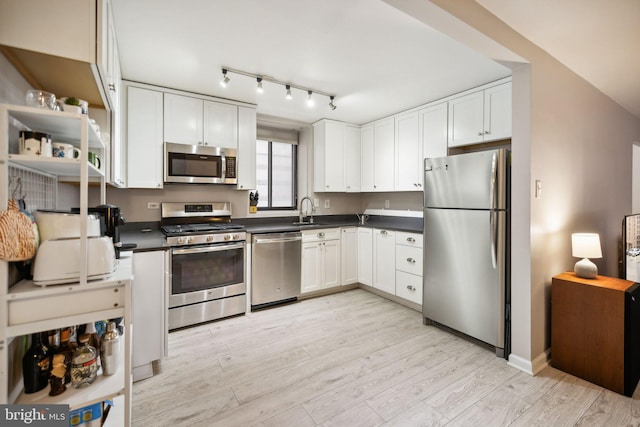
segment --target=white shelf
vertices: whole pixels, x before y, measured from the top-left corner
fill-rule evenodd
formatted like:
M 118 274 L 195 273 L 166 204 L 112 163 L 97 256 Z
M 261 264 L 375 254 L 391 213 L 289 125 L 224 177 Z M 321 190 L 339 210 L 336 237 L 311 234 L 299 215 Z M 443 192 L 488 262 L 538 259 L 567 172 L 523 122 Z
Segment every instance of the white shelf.
M 19 165 L 58 176 L 78 176 L 80 171 L 81 159 L 54 158 L 50 158 L 16 154 L 9 154 L 8 158 L 10 162 Z M 88 167 L 88 176 L 91 178 L 104 176 L 104 172 L 87 161 L 85 162 Z
M 102 375 L 102 369 L 99 370 L 98 375 L 94 383 L 86 387 L 76 389 L 70 384 L 67 385 L 66 391 L 57 396 L 49 396 L 50 386 L 48 386 L 38 392 L 29 394 L 21 392 L 15 404 L 68 404 L 71 410 L 86 406 L 109 399 L 124 394 L 125 389 L 124 358 L 124 335 L 120 337 L 120 365 L 114 375 L 106 376 Z

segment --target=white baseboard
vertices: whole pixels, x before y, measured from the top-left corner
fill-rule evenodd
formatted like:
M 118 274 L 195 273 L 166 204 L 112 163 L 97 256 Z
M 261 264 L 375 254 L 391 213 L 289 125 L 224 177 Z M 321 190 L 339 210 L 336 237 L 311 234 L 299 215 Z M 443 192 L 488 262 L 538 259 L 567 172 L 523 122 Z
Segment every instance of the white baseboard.
M 539 355 L 534 359 L 532 361 L 516 355 L 512 353 L 509 356 L 508 364 L 513 367 L 518 369 L 530 375 L 534 376 L 536 375 L 549 365 L 550 355 L 550 350 L 548 349 Z

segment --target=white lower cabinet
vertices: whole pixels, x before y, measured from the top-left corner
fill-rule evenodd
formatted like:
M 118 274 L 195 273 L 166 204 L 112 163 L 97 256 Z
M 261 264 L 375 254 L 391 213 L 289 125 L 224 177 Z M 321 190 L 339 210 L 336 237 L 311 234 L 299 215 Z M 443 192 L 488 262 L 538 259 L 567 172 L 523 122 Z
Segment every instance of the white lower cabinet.
M 341 282 L 341 252 L 340 229 L 334 228 L 332 229 L 311 230 L 302 232 L 302 256 L 301 293 L 306 293 L 332 287 L 340 286 Z
M 168 331 L 166 318 L 168 313 L 167 300 L 167 291 L 169 271 L 169 251 L 150 251 L 148 252 L 134 252 L 133 257 L 133 272 L 135 280 L 135 284 L 132 289 L 132 304 L 136 307 L 132 310 L 133 326 L 135 341 L 132 356 L 132 366 L 133 380 L 137 381 L 153 376 L 151 362 L 162 359 L 167 353 L 167 337 Z
M 395 294 L 395 253 L 396 249 L 395 240 L 395 232 L 387 230 L 374 229 L 373 234 L 374 260 L 373 267 L 373 287 L 393 295 Z
M 369 286 L 373 286 L 373 230 L 370 228 L 358 227 L 358 282 Z
M 342 278 L 342 285 L 352 284 L 358 282 L 358 227 L 346 227 L 341 229 L 341 236 Z
M 396 268 L 396 296 L 406 299 L 417 304 L 422 305 L 423 273 L 423 234 L 403 232 L 396 232 L 396 256 L 395 260 Z

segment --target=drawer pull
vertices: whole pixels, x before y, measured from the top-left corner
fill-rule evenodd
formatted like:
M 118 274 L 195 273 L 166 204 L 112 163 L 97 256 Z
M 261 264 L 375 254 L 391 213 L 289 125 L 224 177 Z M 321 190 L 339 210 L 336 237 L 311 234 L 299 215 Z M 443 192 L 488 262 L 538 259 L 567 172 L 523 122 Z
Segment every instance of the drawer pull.
M 381 229 L 380 234 L 384 235 L 388 234 L 386 230 L 382 230 Z
M 320 232 L 319 234 L 318 232 L 318 236 L 319 238 L 323 238 L 325 237 L 325 233 L 324 232 Z
M 407 285 L 407 289 L 410 291 L 414 291 L 416 290 L 415 286 L 409 285 Z
M 414 263 L 416 262 L 415 259 L 414 259 L 410 257 L 405 260 L 408 260 L 406 261 L 410 263 Z
M 411 237 L 408 237 L 406 240 L 411 243 L 414 243 L 416 241 L 415 238 Z

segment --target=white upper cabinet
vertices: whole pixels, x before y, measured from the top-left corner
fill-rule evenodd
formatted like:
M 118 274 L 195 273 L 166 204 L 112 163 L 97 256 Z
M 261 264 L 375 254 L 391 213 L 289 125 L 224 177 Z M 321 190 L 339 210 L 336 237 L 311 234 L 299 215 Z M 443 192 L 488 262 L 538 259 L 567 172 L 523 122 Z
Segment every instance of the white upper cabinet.
M 238 108 L 236 105 L 204 101 L 204 124 L 203 122 L 204 145 L 216 147 L 237 149 L 238 145 Z
M 203 145 L 203 100 L 201 99 L 178 95 L 166 93 L 164 95 L 164 141 L 166 142 L 196 145 Z
M 361 130 L 359 126 L 347 125 L 345 129 L 345 168 L 346 192 L 359 192 L 361 188 Z
M 395 116 L 395 191 L 422 191 L 422 169 L 421 165 L 422 153 L 422 145 L 420 139 L 420 114 L 416 111 Z
M 238 106 L 238 142 L 237 163 L 237 189 L 248 190 L 256 188 L 256 141 L 257 137 L 256 116 L 256 108 Z
M 447 138 L 448 112 L 447 103 L 444 102 L 424 109 L 419 111 L 420 119 L 420 139 L 422 143 L 422 153 L 420 157 L 420 183 L 422 183 L 423 177 L 423 158 L 435 158 L 442 157 L 447 155 Z
M 126 131 L 127 147 L 127 188 L 163 188 L 163 93 L 158 91 L 129 86 L 126 88 L 127 94 L 127 127 Z
M 484 141 L 500 140 L 512 137 L 512 85 L 510 82 L 489 88 L 484 91 L 484 100 L 485 104 L 484 109 Z
M 313 124 L 314 152 L 314 192 L 346 192 L 345 175 L 345 124 L 337 122 L 323 120 Z
M 362 127 L 361 132 L 361 192 L 394 191 L 394 131 L 395 127 L 394 122 L 394 118 L 390 117 Z
M 449 101 L 449 120 L 448 147 L 455 147 L 510 138 L 511 134 L 511 82 L 507 82 L 462 96 Z
M 220 103 L 187 96 L 165 93 L 164 126 L 164 138 L 166 142 L 238 149 L 238 109 L 236 105 Z

